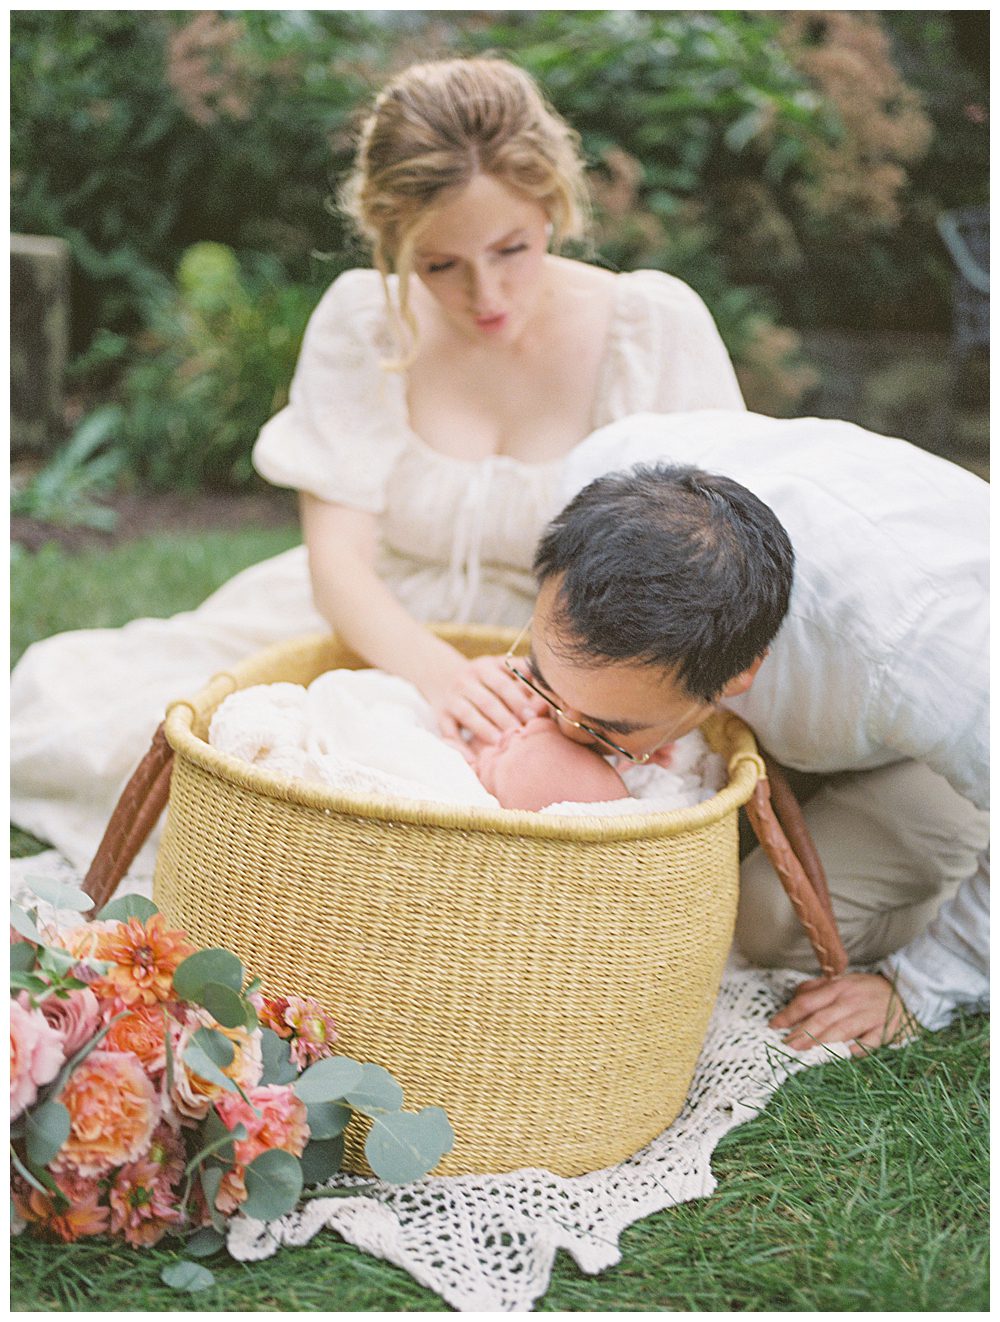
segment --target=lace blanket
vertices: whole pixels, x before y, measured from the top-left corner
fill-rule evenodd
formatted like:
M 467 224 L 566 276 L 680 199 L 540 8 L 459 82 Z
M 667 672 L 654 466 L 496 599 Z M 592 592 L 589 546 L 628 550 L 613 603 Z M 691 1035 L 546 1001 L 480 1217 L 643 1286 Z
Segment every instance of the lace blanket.
M 787 999 L 802 973 L 750 969 L 733 957 L 728 965 L 685 1106 L 672 1126 L 635 1156 L 611 1168 L 580 1177 L 563 1178 L 535 1169 L 499 1176 L 431 1177 L 403 1187 L 378 1184 L 365 1196 L 312 1199 L 287 1217 L 268 1225 L 240 1216 L 231 1223 L 227 1244 L 233 1257 L 247 1262 L 269 1257 L 283 1247 L 304 1245 L 327 1226 L 364 1251 L 398 1265 L 458 1311 L 525 1312 L 547 1289 L 556 1251 L 565 1248 L 583 1271 L 595 1275 L 620 1261 L 619 1235 L 637 1220 L 678 1203 L 709 1195 L 716 1186 L 709 1159 L 723 1134 L 757 1114 L 786 1079 L 803 1068 L 849 1054 L 847 1048 L 823 1046 L 801 1054 L 789 1052 L 766 1021 Z M 39 875 L 79 881 L 79 877 L 55 851 L 12 863 L 14 894 L 26 876 Z M 119 891 L 150 892 L 150 878 L 130 875 Z M 344 1188 L 365 1181 L 343 1175 L 331 1183 Z

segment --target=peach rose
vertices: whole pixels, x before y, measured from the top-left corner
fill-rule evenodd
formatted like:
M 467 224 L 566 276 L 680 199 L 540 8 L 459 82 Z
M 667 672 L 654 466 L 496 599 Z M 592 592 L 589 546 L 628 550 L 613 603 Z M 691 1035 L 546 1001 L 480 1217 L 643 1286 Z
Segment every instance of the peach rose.
M 90 958 L 99 959 L 107 958 L 104 952 L 107 941 L 118 927 L 119 923 L 113 920 L 95 920 L 63 931 L 47 928 L 44 933 L 49 944 L 57 945 L 80 959 Z
M 204 1117 L 212 1103 L 222 1096 L 229 1095 L 224 1087 L 197 1074 L 184 1059 L 184 1051 L 199 1028 L 209 1027 L 225 1036 L 234 1048 L 233 1060 L 221 1071 L 245 1091 L 256 1086 L 263 1071 L 260 1028 L 249 1033 L 245 1028 L 229 1028 L 219 1025 L 205 1010 L 192 1014 L 189 1022 L 180 1031 L 174 1051 L 174 1083 L 169 1095 L 169 1103 L 182 1119 L 197 1121 Z
M 130 1053 L 95 1049 L 77 1066 L 62 1092 L 60 1099 L 70 1112 L 70 1134 L 52 1165 L 53 1169 L 73 1171 L 85 1177 L 104 1174 L 112 1168 L 135 1160 L 146 1151 L 159 1116 L 159 1105 L 153 1085 L 137 1057 Z
M 30 1006 L 17 999 L 10 1002 L 10 1097 L 11 1117 L 15 1118 L 35 1102 L 39 1087 L 52 1081 L 62 1065 L 64 1058 L 63 1039 L 56 1029 L 49 1024 L 41 1010 Z
M 102 1044 L 106 1050 L 132 1053 L 140 1060 L 147 1073 L 154 1076 L 166 1067 L 166 1048 L 165 1039 L 166 1027 L 163 1009 L 160 1005 L 150 1006 L 139 1004 L 129 1008 L 117 1003 L 114 1008 L 115 1015 L 123 1009 L 127 1011 L 122 1018 L 112 1024 Z

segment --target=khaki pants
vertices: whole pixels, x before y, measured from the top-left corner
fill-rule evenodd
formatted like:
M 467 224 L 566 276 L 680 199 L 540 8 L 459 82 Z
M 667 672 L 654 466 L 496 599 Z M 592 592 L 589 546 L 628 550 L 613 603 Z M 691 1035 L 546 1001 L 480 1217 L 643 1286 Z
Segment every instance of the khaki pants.
M 976 856 L 988 842 L 988 815 L 957 795 L 944 779 L 920 763 L 904 762 L 867 772 L 847 772 L 827 778 L 804 778 L 819 788 L 806 800 L 807 793 L 790 773 L 827 876 L 835 915 L 851 964 L 870 964 L 897 950 L 924 930 L 941 905 L 976 868 Z M 736 938 L 738 947 L 754 964 L 819 972 L 815 955 L 767 858 L 758 847 L 742 863 Z

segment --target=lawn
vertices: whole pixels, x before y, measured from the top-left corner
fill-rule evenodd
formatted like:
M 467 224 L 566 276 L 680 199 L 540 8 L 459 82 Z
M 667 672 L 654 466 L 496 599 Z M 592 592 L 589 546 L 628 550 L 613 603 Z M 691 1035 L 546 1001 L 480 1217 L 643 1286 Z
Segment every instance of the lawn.
M 658 1213 L 623 1233 L 623 1263 L 597 1278 L 586 1277 L 562 1254 L 538 1311 L 979 1311 L 988 1308 L 988 1019 L 973 1016 L 898 1051 L 882 1051 L 861 1062 L 835 1062 L 800 1074 L 780 1091 L 762 1115 L 723 1138 L 712 1163 L 720 1184 L 715 1196 Z M 434 1311 L 446 1306 L 402 1271 L 356 1251 L 328 1231 L 309 1244 L 258 1264 L 213 1263 L 217 1284 L 197 1296 L 178 1295 L 159 1282 L 160 1269 L 179 1255 L 166 1246 L 141 1252 L 85 1241 L 56 1250 L 22 1235 L 11 1248 L 11 1308 L 26 1311 L 112 1310 L 145 1311 Z M 165 536 L 72 556 L 50 545 L 37 554 L 14 554 L 11 585 L 13 658 L 35 639 L 69 627 L 119 624 L 139 614 L 167 614 L 191 607 L 238 569 L 294 544 L 293 530 Z M 40 846 L 18 832 L 11 848 L 28 854 Z

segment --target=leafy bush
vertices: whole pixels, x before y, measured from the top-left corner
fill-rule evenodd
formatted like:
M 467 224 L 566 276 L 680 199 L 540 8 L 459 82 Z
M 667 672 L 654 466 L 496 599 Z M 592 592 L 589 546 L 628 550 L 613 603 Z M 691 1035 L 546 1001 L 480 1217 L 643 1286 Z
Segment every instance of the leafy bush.
M 249 451 L 262 424 L 284 404 L 308 315 L 316 301 L 313 290 L 285 282 L 276 263 L 259 260 L 251 274 L 243 274 L 233 251 L 221 244 L 200 243 L 185 251 L 178 268 L 176 288 L 158 302 L 152 313 L 150 329 L 141 338 L 141 352 L 125 375 L 122 392 L 124 411 L 121 441 L 131 471 L 153 487 L 244 487 L 255 481 Z
M 29 517 L 64 526 L 85 526 L 105 531 L 113 529 L 117 520 L 115 511 L 97 502 L 97 498 L 110 492 L 123 468 L 126 456 L 114 443 L 121 433 L 122 411 L 117 405 L 101 406 L 82 421 L 70 439 L 41 471 L 24 482 L 11 479 L 11 514 Z
M 128 374 L 129 452 L 138 471 L 156 483 L 248 481 L 247 438 L 267 399 L 279 399 L 303 304 L 342 269 L 366 260 L 328 200 L 350 159 L 356 112 L 388 75 L 417 58 L 491 50 L 508 55 L 536 75 L 555 106 L 579 129 L 590 162 L 597 219 L 595 258 L 621 270 L 643 265 L 673 271 L 700 292 L 716 316 L 753 408 L 778 413 L 794 410 L 811 378 L 797 357 L 795 336 L 779 323 L 866 328 L 946 326 L 950 267 L 932 226 L 941 206 L 984 197 L 987 135 L 983 91 L 954 48 L 957 15 L 828 11 L 127 11 L 19 11 L 12 15 L 12 221 L 16 229 L 65 236 L 74 255 L 73 327 L 77 383 L 103 393 Z M 206 310 L 194 289 L 172 290 L 171 279 L 184 250 L 206 240 L 231 248 L 245 274 L 230 273 L 233 310 Z M 931 136 L 928 111 L 942 130 Z

